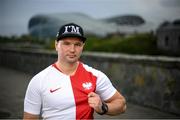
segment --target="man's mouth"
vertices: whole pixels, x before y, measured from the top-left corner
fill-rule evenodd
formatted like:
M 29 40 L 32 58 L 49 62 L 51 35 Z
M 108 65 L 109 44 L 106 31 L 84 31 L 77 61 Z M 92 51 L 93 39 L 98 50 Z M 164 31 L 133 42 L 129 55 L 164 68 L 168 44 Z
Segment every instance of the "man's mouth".
M 68 57 L 72 58 L 76 57 L 76 55 L 68 55 Z

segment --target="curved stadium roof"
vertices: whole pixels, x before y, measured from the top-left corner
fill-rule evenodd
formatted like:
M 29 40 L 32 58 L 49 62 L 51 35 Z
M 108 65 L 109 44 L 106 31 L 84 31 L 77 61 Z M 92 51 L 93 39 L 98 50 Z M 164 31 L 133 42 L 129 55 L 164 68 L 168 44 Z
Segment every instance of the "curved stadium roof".
M 37 36 L 48 37 L 55 37 L 58 30 L 59 30 L 60 26 L 64 25 L 64 24 L 72 22 L 77 24 L 83 27 L 85 35 L 86 34 L 93 34 L 99 36 L 104 36 L 109 33 L 116 32 L 117 30 L 114 25 L 106 23 L 106 22 L 98 20 L 91 18 L 90 17 L 83 14 L 77 13 L 61 13 L 59 14 L 55 14 L 41 15 L 37 15 L 33 17 L 30 19 L 28 27 L 30 34 Z
M 149 25 L 148 23 L 144 21 L 141 25 L 139 22 L 141 21 L 137 21 L 137 17 L 131 16 L 127 16 L 132 18 L 130 22 L 124 21 L 124 16 L 120 16 L 116 18 L 116 16 L 113 20 L 113 18 L 102 19 L 104 20 L 96 19 L 92 18 L 84 14 L 80 13 L 57 13 L 55 14 L 37 15 L 31 18 L 29 22 L 28 28 L 31 35 L 43 38 L 50 37 L 55 37 L 57 32 L 61 26 L 67 23 L 71 23 L 72 22 L 77 24 L 83 27 L 85 35 L 86 34 L 91 34 L 102 37 L 106 36 L 108 34 L 117 33 L 117 32 L 129 34 L 129 33 L 140 32 L 146 32 L 151 30 L 155 28 L 154 27 L 151 23 Z M 121 20 L 122 18 L 123 17 L 124 24 L 119 24 L 113 21 Z M 127 25 L 127 23 L 133 23 L 137 23 L 139 24 L 133 25 Z

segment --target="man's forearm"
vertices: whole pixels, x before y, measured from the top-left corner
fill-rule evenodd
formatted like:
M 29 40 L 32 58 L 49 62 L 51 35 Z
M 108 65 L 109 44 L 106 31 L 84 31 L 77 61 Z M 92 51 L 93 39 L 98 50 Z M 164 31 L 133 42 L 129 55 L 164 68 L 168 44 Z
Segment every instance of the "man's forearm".
M 35 115 L 25 112 L 24 111 L 23 120 L 39 120 L 40 119 L 39 115 Z
M 105 114 L 110 115 L 116 115 L 122 113 L 124 113 L 126 109 L 126 103 L 125 99 L 117 99 L 113 101 L 112 101 L 108 103 L 109 102 L 105 103 L 108 105 L 108 112 Z

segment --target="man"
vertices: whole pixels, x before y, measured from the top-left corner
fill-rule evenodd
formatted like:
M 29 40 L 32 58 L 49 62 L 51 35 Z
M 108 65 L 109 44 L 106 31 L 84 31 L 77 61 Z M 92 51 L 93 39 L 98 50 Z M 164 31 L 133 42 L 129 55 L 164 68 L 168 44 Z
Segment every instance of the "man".
M 93 119 L 93 113 L 94 111 L 101 115 L 105 114 L 110 115 L 114 115 L 119 114 L 124 112 L 126 108 L 125 98 L 114 88 L 107 76 L 103 73 L 79 61 L 80 56 L 83 50 L 86 38 L 84 37 L 83 30 L 80 26 L 73 23 L 65 25 L 61 27 L 57 35 L 57 39 L 55 42 L 55 47 L 58 54 L 58 61 L 48 67 L 33 77 L 28 86 L 24 102 L 24 119 L 38 119 L 42 117 L 44 119 L 80 119 Z

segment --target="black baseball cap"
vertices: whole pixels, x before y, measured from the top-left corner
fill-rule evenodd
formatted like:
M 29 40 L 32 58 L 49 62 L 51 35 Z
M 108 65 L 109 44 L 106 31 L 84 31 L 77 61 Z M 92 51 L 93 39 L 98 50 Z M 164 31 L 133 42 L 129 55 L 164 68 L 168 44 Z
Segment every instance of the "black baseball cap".
M 86 39 L 86 37 L 84 37 L 84 33 L 82 27 L 78 25 L 73 23 L 68 23 L 70 24 L 66 24 L 61 27 L 58 32 L 56 38 L 57 36 L 57 41 L 58 41 L 64 38 L 69 37 L 76 37 L 80 38 L 84 43 Z

